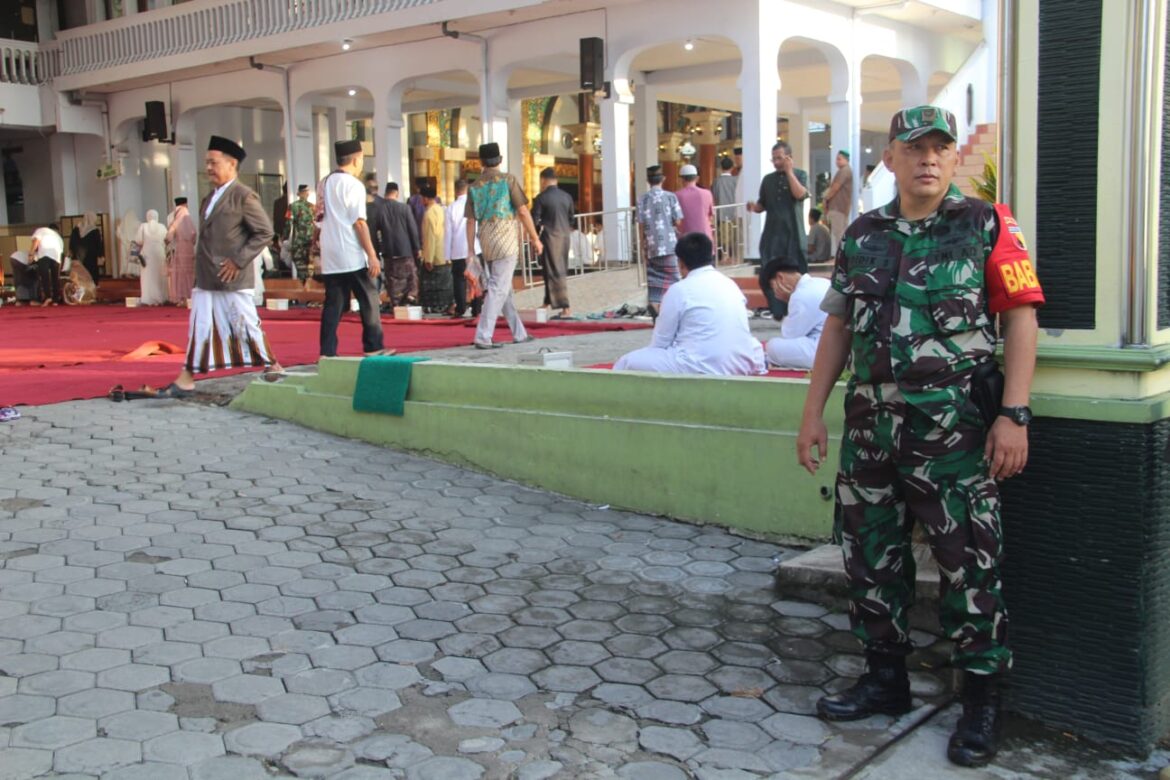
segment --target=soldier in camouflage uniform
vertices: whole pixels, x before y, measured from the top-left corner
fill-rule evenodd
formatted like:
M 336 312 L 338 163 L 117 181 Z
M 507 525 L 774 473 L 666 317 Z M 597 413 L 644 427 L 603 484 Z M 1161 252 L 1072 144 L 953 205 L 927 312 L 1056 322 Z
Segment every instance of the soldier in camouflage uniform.
M 955 120 L 947 110 L 923 105 L 894 115 L 884 162 L 895 173 L 899 196 L 888 205 L 864 215 L 849 227 L 837 255 L 831 289 L 821 306 L 829 314 L 819 345 L 798 442 L 798 460 L 813 473 L 828 452 L 822 409 L 845 365 L 851 370 L 845 406 L 846 419 L 836 492 L 835 537 L 843 548 L 853 631 L 865 646 L 868 670 L 853 688 L 818 701 L 818 714 L 829 720 L 854 720 L 878 713 L 901 714 L 912 708 L 905 658 L 911 651 L 906 614 L 914 598 L 915 570 L 910 534 L 915 520 L 923 526 L 940 569 L 940 623 L 955 644 L 954 664 L 965 672 L 964 714 L 947 750 L 952 762 L 970 766 L 984 765 L 995 756 L 999 713 L 998 681 L 1011 663 L 999 570 L 1002 548 L 997 481 L 1020 473 L 1027 459 L 1028 398 L 1034 365 L 1037 327 L 1034 308 L 1044 300 L 1019 229 L 1008 207 L 963 197 L 951 182 L 957 162 Z M 1006 339 L 1002 408 L 992 407 L 990 428 L 971 391 L 994 366 L 997 314 Z
M 313 207 L 308 203 L 309 189 L 308 185 L 298 185 L 297 199 L 291 204 L 289 217 L 285 223 L 284 240 L 289 241 L 289 254 L 296 269 L 297 279 L 306 280 L 309 275 L 309 253 L 313 232 Z

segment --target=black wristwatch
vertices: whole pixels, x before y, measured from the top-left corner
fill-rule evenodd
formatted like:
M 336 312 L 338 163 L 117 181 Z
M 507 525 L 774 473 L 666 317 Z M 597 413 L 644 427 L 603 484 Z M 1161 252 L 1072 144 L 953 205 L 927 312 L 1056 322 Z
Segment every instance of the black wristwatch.
M 999 415 L 1007 417 L 1020 426 L 1027 426 L 1031 421 L 1033 416 L 1030 407 L 1026 406 L 1005 406 L 1000 409 Z

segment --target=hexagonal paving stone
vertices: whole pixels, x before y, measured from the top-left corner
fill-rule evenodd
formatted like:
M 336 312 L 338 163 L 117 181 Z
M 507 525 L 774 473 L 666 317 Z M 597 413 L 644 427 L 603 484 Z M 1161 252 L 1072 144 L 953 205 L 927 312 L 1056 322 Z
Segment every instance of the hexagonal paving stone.
M 280 695 L 286 692 L 285 684 L 278 678 L 249 674 L 245 674 L 219 680 L 212 684 L 213 694 L 218 701 L 230 702 L 244 704 L 256 704 L 274 696 Z
M 291 745 L 302 738 L 301 730 L 295 726 L 275 723 L 252 723 L 227 732 L 224 736 L 224 743 L 228 751 L 245 755 L 255 755 L 269 757 L 279 756 Z
M 23 748 L 58 749 L 96 736 L 96 729 L 93 720 L 62 716 L 54 716 L 24 724 L 13 729 L 10 738 L 11 747 Z
M 472 658 L 444 657 L 431 664 L 433 669 L 443 675 L 445 680 L 464 680 L 486 674 L 487 670 L 481 661 Z
M 110 648 L 91 648 L 66 655 L 61 658 L 60 664 L 62 669 L 71 669 L 83 671 L 97 672 L 123 665 L 129 663 L 131 656 L 129 650 Z
M 581 693 L 599 684 L 601 680 L 594 671 L 584 666 L 563 666 L 559 665 L 549 667 L 533 675 L 532 678 L 542 689 L 561 692 Z
M 713 669 L 719 663 L 709 654 L 692 651 L 673 650 L 653 659 L 655 663 L 666 672 L 681 674 L 696 674 L 701 675 Z
M 402 706 L 399 697 L 393 692 L 386 690 L 360 688 L 351 690 L 329 697 L 329 701 L 335 710 L 340 713 L 375 718 L 381 715 L 398 709 Z
M 646 684 L 647 689 L 658 698 L 684 702 L 695 702 L 703 700 L 716 692 L 715 687 L 702 677 L 687 675 L 666 675 L 658 678 Z
M 135 705 L 135 695 L 129 692 L 95 688 L 85 690 L 62 697 L 57 701 L 57 714 L 88 718 L 100 718 L 133 709 Z
M 506 646 L 539 649 L 548 647 L 560 641 L 562 637 L 554 629 L 532 626 L 518 626 L 508 629 L 499 634 L 500 641 Z
M 407 780 L 477 780 L 483 776 L 484 768 L 471 760 L 457 757 L 434 757 L 408 768 L 406 774 Z
M 60 670 L 43 672 L 22 678 L 18 685 L 18 689 L 21 693 L 59 697 L 93 687 L 95 677 L 94 673 L 71 670 Z
M 52 769 L 54 758 L 53 752 L 49 750 L 9 748 L 2 751 L 2 755 L 4 762 L 3 769 L 6 779 L 16 780 L 43 775 Z
M 178 731 L 178 718 L 171 713 L 142 710 L 133 710 L 102 718 L 98 723 L 107 737 L 141 741 Z
M 295 693 L 319 696 L 328 696 L 358 686 L 351 673 L 342 670 L 322 668 L 313 668 L 285 678 L 283 683 L 290 693 Z
M 352 670 L 366 666 L 378 660 L 373 650 L 363 646 L 338 645 L 311 651 L 310 656 L 313 662 L 317 666 L 335 669 Z
M 527 676 L 511 674 L 490 673 L 466 680 L 465 684 L 468 690 L 474 694 L 487 699 L 494 699 L 514 701 L 536 692 L 537 688 Z
M 463 726 L 489 728 L 501 728 L 521 720 L 522 714 L 511 702 L 486 699 L 469 699 L 448 708 L 448 715 L 456 725 Z
M 97 646 L 119 648 L 132 650 L 139 647 L 163 641 L 164 637 L 161 628 L 142 626 L 129 626 L 106 630 L 97 635 Z
M 631 718 L 602 709 L 595 708 L 582 710 L 573 714 L 569 721 L 569 730 L 574 738 L 594 744 L 611 745 L 618 743 L 629 743 L 636 740 L 638 729 L 637 723 Z
M 634 658 L 622 658 L 614 657 L 601 662 L 595 665 L 594 670 L 605 680 L 611 682 L 633 684 L 642 684 L 650 681 L 662 675 L 662 671 L 650 661 Z
M 138 663 L 162 666 L 172 666 L 201 656 L 201 645 L 192 643 L 173 641 L 166 641 L 137 648 L 133 652 L 133 660 Z
M 52 716 L 55 710 L 55 703 L 53 698 L 45 696 L 36 696 L 21 694 L 0 696 L 0 723 L 15 725 L 38 720 Z
M 190 780 L 271 780 L 271 776 L 263 763 L 256 759 L 239 756 L 219 756 L 197 763 L 189 768 Z
M 376 650 L 378 658 L 384 661 L 399 663 L 421 663 L 432 659 L 438 652 L 437 646 L 433 643 L 413 640 L 399 639 L 380 646 Z
M 541 651 L 522 648 L 503 648 L 486 655 L 483 659 L 484 665 L 493 672 L 517 674 L 529 674 L 544 668 L 550 664 L 549 660 Z
M 834 735 L 832 729 L 824 724 L 818 718 L 786 713 L 777 713 L 762 721 L 760 725 L 768 734 L 777 739 L 799 744 L 818 745 L 823 743 Z
M 142 760 L 142 750 L 139 743 L 134 741 L 104 738 L 96 738 L 69 746 L 55 752 L 53 759 L 53 769 L 60 773 L 73 772 L 88 774 L 101 774 L 121 766 L 138 763 Z
M 152 688 L 170 681 L 171 677 L 168 667 L 140 664 L 128 664 L 103 671 L 97 674 L 97 685 L 106 688 L 136 692 Z
M 610 638 L 604 642 L 605 647 L 616 656 L 644 659 L 653 658 L 667 652 L 670 648 L 661 640 L 655 637 L 632 634 L 623 634 Z
M 225 753 L 223 739 L 217 734 L 189 732 L 176 732 L 147 740 L 143 745 L 143 756 L 148 760 L 184 765 L 188 765 Z
M 403 689 L 422 681 L 422 677 L 414 666 L 383 663 L 376 663 L 355 671 L 354 675 L 360 685 L 394 690 Z
M 186 767 L 155 762 L 144 763 L 126 766 L 113 770 L 102 775 L 102 780 L 189 780 Z
M 242 670 L 238 661 L 221 658 L 199 658 L 184 662 L 174 667 L 172 674 L 175 681 L 210 684 L 218 680 L 241 674 Z
M 267 699 L 256 705 L 257 712 L 263 720 L 281 723 L 299 725 L 330 713 L 329 703 L 323 697 L 298 694 L 285 694 Z

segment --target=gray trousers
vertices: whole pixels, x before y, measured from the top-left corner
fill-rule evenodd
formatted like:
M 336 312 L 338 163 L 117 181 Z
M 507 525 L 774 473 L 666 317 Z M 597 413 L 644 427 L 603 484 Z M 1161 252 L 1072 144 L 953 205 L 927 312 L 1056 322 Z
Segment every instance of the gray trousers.
M 485 298 L 476 329 L 475 342 L 488 345 L 492 340 L 498 316 L 502 313 L 512 333 L 513 340 L 521 340 L 526 338 L 527 334 L 514 303 L 512 283 L 514 271 L 519 257 L 513 256 L 484 263 L 488 279 Z

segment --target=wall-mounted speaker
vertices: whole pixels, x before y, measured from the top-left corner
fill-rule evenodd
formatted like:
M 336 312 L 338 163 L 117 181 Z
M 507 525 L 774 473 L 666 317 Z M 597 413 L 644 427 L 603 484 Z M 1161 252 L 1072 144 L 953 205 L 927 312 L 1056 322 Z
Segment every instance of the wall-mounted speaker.
M 580 38 L 580 86 L 582 91 L 595 91 L 603 88 L 604 76 L 604 40 L 598 37 Z
M 168 140 L 170 136 L 167 126 L 165 104 L 161 101 L 146 101 L 145 106 L 145 116 L 143 134 L 143 141 L 158 140 Z

